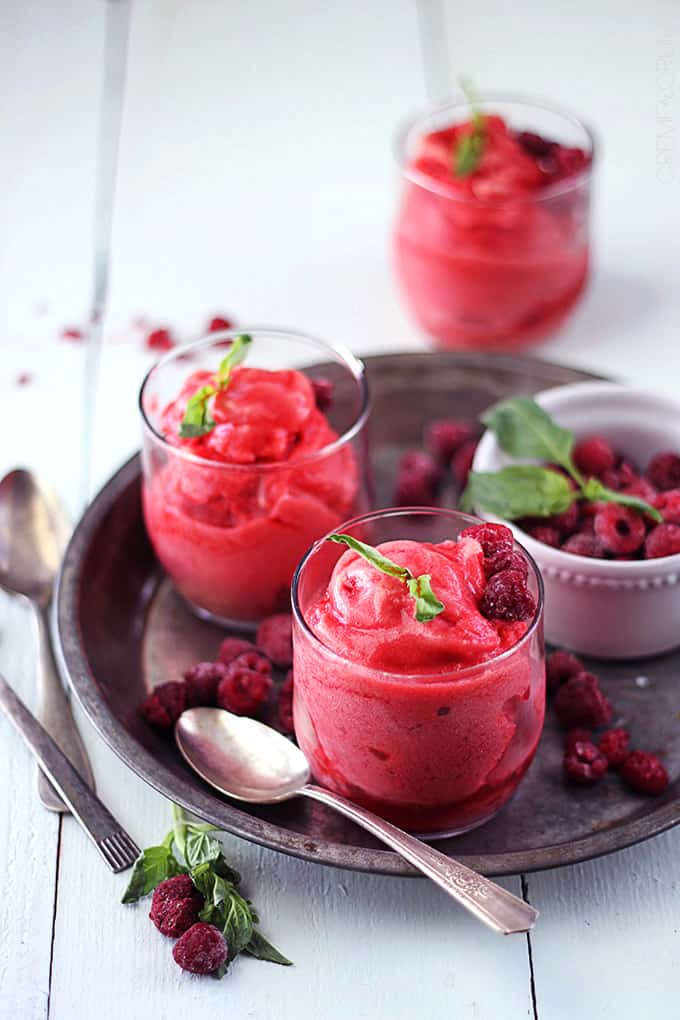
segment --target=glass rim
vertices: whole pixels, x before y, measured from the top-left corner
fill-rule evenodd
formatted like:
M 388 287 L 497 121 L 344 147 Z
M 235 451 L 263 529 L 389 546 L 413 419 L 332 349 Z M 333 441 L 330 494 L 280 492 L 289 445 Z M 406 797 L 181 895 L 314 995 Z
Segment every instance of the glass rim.
M 410 515 L 448 517 L 473 525 L 487 523 L 481 519 L 454 509 L 422 507 L 390 507 L 369 512 L 346 521 L 340 527 L 318 539 L 307 550 L 296 568 L 291 587 L 291 600 L 294 619 L 310 640 L 344 667 L 356 668 L 357 661 L 346 657 L 325 644 L 311 628 L 305 618 L 299 603 L 299 587 L 301 576 L 308 561 L 333 534 L 377 519 Z M 452 674 L 432 673 L 403 673 L 372 667 L 364 667 L 391 680 L 408 683 L 425 681 L 430 684 L 457 682 L 477 673 L 481 670 L 505 661 L 516 651 L 529 642 L 535 633 L 543 617 L 544 597 L 544 586 L 540 569 L 531 554 L 514 538 L 515 545 L 520 548 L 536 578 L 538 593 L 535 613 L 526 631 L 518 641 L 498 655 L 471 666 L 467 666 Z
M 393 144 L 394 155 L 400 171 L 406 179 L 435 194 L 461 204 L 497 207 L 508 204 L 508 198 L 492 199 L 453 194 L 428 175 L 416 170 L 410 170 L 407 165 L 407 145 L 409 137 L 419 123 L 440 113 L 465 107 L 469 109 L 469 100 L 462 96 L 431 103 L 403 119 L 395 132 Z M 596 154 L 600 151 L 594 130 L 579 117 L 566 108 L 522 94 L 490 91 L 479 93 L 480 102 L 499 102 L 532 107 L 561 117 L 582 130 L 589 140 L 591 157 L 590 164 L 578 173 L 566 179 L 547 186 L 535 193 L 528 193 L 526 197 L 533 203 L 539 203 L 575 190 L 592 177 Z
M 365 425 L 370 412 L 370 397 L 364 363 L 343 344 L 323 340 L 310 334 L 297 331 L 264 326 L 254 326 L 216 331 L 205 335 L 188 344 L 173 348 L 154 363 L 144 376 L 138 395 L 138 408 L 145 431 L 150 438 L 168 451 L 192 464 L 216 470 L 239 471 L 252 473 L 291 470 L 329 456 L 338 451 L 359 434 Z M 244 464 L 219 461 L 204 457 L 172 444 L 154 426 L 147 415 L 144 405 L 145 391 L 155 373 L 174 361 L 178 361 L 193 351 L 204 349 L 229 339 L 233 339 L 245 333 L 254 337 L 265 335 L 281 340 L 297 339 L 331 353 L 346 366 L 360 390 L 360 408 L 351 426 L 330 443 L 295 460 Z

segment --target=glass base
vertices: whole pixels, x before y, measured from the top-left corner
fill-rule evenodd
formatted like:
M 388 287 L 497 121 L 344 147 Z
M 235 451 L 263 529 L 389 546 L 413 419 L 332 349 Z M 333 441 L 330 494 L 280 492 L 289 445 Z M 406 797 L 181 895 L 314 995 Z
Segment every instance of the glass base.
M 490 821 L 498 812 L 499 808 L 489 814 L 474 822 L 465 826 L 448 830 L 431 833 L 420 833 L 414 832 L 412 834 L 422 841 L 427 842 L 458 836 L 476 829 Z
M 182 600 L 192 613 L 200 619 L 217 625 L 226 629 L 241 631 L 247 631 L 254 634 L 259 626 L 259 621 L 237 620 L 219 616 L 197 605 L 181 594 Z

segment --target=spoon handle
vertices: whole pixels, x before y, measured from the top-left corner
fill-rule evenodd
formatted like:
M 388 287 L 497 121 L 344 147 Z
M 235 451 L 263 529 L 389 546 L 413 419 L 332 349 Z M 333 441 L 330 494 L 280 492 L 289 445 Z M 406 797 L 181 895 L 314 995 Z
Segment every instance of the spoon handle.
M 532 906 L 476 872 L 450 858 L 418 839 L 332 791 L 309 784 L 296 792 L 332 807 L 388 845 L 484 923 L 501 934 L 522 933 L 532 929 L 539 914 Z
M 38 647 L 38 718 L 88 786 L 94 789 L 94 780 L 88 756 L 75 723 L 69 702 L 57 671 L 54 659 L 50 634 L 45 611 L 34 603 L 33 605 Z M 38 772 L 38 795 L 43 806 L 52 811 L 69 812 L 68 808 L 41 768 Z

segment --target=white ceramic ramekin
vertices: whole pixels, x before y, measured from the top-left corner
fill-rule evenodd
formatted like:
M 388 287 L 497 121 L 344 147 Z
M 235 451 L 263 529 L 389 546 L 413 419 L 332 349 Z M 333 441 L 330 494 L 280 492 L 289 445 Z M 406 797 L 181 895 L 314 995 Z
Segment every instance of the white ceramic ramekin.
M 550 643 L 604 659 L 628 659 L 654 655 L 680 646 L 680 554 L 657 559 L 634 561 L 611 561 L 577 556 L 538 542 L 509 521 L 517 538 L 539 564 L 545 584 L 545 636 Z M 603 435 L 641 471 L 654 454 L 666 450 L 680 450 L 680 403 L 668 397 L 613 383 L 584 382 L 543 391 L 534 398 L 561 425 L 573 431 L 578 439 L 594 433 Z M 473 471 L 495 471 L 512 461 L 501 452 L 493 433 L 486 431 L 474 457 Z M 489 520 L 499 520 L 491 515 L 481 514 Z

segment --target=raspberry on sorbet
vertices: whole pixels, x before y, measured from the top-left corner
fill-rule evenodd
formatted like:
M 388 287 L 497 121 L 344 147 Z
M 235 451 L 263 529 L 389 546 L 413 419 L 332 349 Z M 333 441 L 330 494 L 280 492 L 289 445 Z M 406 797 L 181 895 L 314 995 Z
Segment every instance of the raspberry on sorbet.
M 536 609 L 535 599 L 528 588 L 526 578 L 519 572 L 508 570 L 502 570 L 488 580 L 480 605 L 480 612 L 489 619 L 503 620 L 508 622 L 529 620 L 534 614 Z

